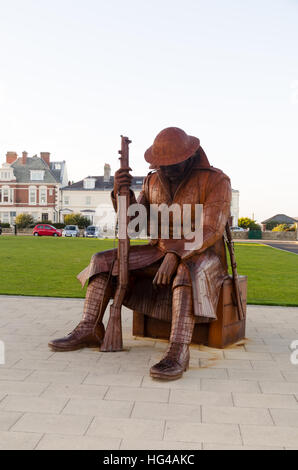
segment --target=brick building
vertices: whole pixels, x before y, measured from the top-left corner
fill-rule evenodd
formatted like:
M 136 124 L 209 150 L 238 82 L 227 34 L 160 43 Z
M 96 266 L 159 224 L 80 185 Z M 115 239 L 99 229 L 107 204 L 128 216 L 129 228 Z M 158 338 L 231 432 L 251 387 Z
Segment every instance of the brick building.
M 116 221 L 114 211 L 111 200 L 111 193 L 114 183 L 114 176 L 111 175 L 111 169 L 109 164 L 105 164 L 104 169 L 104 174 L 100 176 L 89 176 L 79 181 L 62 188 L 61 193 L 60 220 L 63 220 L 64 216 L 70 214 L 79 213 L 89 218 L 91 224 L 98 225 L 105 230 L 106 229 L 109 233 L 113 233 Z M 231 213 L 233 220 L 233 225 L 237 225 L 239 216 L 239 190 L 232 190 Z M 140 194 L 145 176 L 134 176 L 131 183 L 131 188 L 135 192 L 136 198 Z
M 67 184 L 67 171 L 65 161 L 59 162 L 50 162 L 50 153 L 46 152 L 41 152 L 39 157 L 36 155 L 29 158 L 27 152 L 23 152 L 20 158 L 16 152 L 7 152 L 6 157 L 6 161 L 0 169 L 0 221 L 3 223 L 13 223 L 17 215 L 21 213 L 28 213 L 32 215 L 35 220 L 50 220 L 54 222 L 59 220 L 60 188 Z
M 109 235 L 113 235 L 116 223 L 115 212 L 111 200 L 111 193 L 114 183 L 114 176 L 111 175 L 111 169 L 109 164 L 105 164 L 104 169 L 104 174 L 100 176 L 89 176 L 79 181 L 62 188 L 61 193 L 60 220 L 64 219 L 65 215 L 78 213 L 90 219 L 90 224 L 99 225 L 103 231 L 108 233 Z M 145 176 L 134 176 L 131 183 L 131 187 L 137 198 L 141 191 Z

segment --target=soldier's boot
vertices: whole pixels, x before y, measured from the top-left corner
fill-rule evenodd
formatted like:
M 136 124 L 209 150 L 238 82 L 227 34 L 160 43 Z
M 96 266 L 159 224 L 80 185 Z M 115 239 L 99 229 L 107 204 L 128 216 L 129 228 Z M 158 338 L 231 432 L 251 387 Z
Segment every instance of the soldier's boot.
M 173 291 L 172 322 L 170 342 L 165 354 L 160 362 L 151 367 L 150 371 L 150 375 L 154 378 L 166 380 L 174 380 L 182 377 L 184 371 L 188 370 L 190 357 L 189 346 L 191 342 L 195 321 L 193 312 L 192 291 L 190 286 L 176 286 Z
M 68 351 L 72 351 L 86 347 L 98 347 L 104 338 L 105 330 L 102 320 L 105 311 L 109 301 L 113 294 L 112 284 L 109 280 L 107 274 L 102 273 L 93 278 L 89 285 L 87 290 L 82 319 L 75 329 L 65 337 L 53 340 L 49 342 L 49 346 L 52 350 L 61 352 Z

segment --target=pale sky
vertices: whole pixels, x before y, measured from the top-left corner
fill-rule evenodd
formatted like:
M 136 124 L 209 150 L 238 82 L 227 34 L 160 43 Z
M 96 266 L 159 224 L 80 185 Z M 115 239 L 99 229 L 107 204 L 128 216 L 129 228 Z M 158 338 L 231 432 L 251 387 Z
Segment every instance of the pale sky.
M 76 181 L 86 176 L 103 174 L 104 162 L 110 163 L 114 172 L 118 167 L 117 152 L 120 145 L 120 133 L 131 137 L 131 166 L 135 175 L 146 174 L 149 168 L 142 156 L 160 130 L 169 126 L 177 126 L 198 137 L 212 165 L 220 168 L 231 177 L 233 188 L 240 190 L 240 216 L 253 216 L 259 221 L 278 213 L 298 217 L 298 131 L 298 0 L 176 0 L 50 0 L 0 0 L 0 163 L 4 163 L 6 151 L 28 151 L 30 156 L 41 151 L 50 151 L 54 160 L 66 160 L 70 179 Z

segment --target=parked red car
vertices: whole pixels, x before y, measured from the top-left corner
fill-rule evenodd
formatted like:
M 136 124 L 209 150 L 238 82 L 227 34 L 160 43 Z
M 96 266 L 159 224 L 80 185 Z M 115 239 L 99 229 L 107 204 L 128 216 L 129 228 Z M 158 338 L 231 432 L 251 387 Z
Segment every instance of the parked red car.
M 35 226 L 33 230 L 33 235 L 36 236 L 48 236 L 61 237 L 62 235 L 61 230 L 59 230 L 52 226 L 47 224 L 39 224 Z

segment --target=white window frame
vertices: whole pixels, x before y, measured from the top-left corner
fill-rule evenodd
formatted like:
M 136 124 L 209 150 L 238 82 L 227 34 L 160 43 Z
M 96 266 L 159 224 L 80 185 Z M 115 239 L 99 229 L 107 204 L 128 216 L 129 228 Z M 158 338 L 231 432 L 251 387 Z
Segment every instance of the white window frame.
M 9 187 L 5 186 L 3 186 L 2 189 L 2 198 L 3 204 L 8 204 L 9 202 L 10 197 L 8 196 L 10 196 L 9 191 Z M 7 200 L 4 199 L 8 198 L 7 199 Z
M 5 205 L 14 203 L 13 202 L 14 190 L 8 186 L 4 185 L 0 188 L 1 195 L 0 200 L 0 204 Z M 8 198 L 6 199 L 8 200 L 4 200 L 4 197 Z
M 2 180 L 9 180 L 10 178 L 10 172 L 6 170 L 7 171 L 1 171 L 0 178 Z
M 39 189 L 39 204 L 45 206 L 43 205 L 47 205 L 47 187 L 43 186 L 40 186 Z M 41 196 L 44 196 L 44 201 L 42 201 L 43 197 Z
M 13 169 L 8 164 L 3 164 L 1 169 L 0 167 L 0 181 L 10 181 L 15 180 Z
M 0 219 L 2 223 L 10 223 L 10 213 L 8 212 L 3 212 L 1 213 L 1 217 Z
M 37 190 L 36 186 L 29 186 L 28 191 L 28 204 L 31 205 L 36 205 L 37 203 Z M 31 192 L 33 193 L 34 190 L 34 202 L 31 201 Z
M 2 191 L 3 191 L 2 195 L 3 203 L 7 203 L 7 205 L 10 201 L 10 191 L 9 187 L 2 187 Z M 7 198 L 7 200 L 4 199 Z
M 30 180 L 33 181 L 42 181 L 44 180 L 44 176 L 45 172 L 44 170 L 30 170 Z
M 95 184 L 96 180 L 93 178 L 86 178 L 83 183 L 84 189 L 93 189 L 95 188 Z
M 65 206 L 69 206 L 70 204 L 70 198 L 69 196 L 65 196 L 64 194 L 63 199 L 63 205 Z
M 86 204 L 87 206 L 91 206 L 91 196 L 86 196 Z

